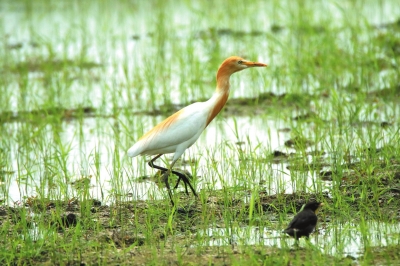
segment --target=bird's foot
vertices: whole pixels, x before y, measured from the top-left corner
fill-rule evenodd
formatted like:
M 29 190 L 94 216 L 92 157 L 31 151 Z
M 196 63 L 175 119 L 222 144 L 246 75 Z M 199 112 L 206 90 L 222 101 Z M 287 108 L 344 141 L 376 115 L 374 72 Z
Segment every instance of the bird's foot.
M 188 186 L 189 186 L 191 190 L 196 197 L 198 197 L 197 194 L 194 189 L 190 183 L 189 177 L 191 179 L 192 175 L 188 172 L 186 173 L 182 173 L 175 171 L 173 171 L 174 174 L 178 176 L 178 180 L 174 188 L 175 189 L 177 188 L 181 180 L 184 184 L 185 188 L 185 192 L 188 196 L 189 194 L 188 190 Z

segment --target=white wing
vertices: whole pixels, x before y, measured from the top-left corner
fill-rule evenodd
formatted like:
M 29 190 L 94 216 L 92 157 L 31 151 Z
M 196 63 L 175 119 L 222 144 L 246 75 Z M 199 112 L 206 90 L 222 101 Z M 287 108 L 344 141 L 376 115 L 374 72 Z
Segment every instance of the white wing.
M 206 126 L 208 111 L 207 104 L 202 102 L 189 105 L 169 117 L 160 123 L 148 132 L 135 144 L 128 150 L 128 156 L 133 157 L 142 154 L 147 154 L 152 155 L 157 154 L 174 153 L 178 148 L 183 149 L 182 152 L 193 144 L 197 139 Z

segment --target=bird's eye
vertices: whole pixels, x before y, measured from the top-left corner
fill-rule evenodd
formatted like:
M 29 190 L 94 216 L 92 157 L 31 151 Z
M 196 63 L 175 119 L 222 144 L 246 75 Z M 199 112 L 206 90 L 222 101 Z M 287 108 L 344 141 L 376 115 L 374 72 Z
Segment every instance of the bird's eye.
M 239 59 L 238 64 L 242 64 L 243 62 L 244 61 L 240 60 Z

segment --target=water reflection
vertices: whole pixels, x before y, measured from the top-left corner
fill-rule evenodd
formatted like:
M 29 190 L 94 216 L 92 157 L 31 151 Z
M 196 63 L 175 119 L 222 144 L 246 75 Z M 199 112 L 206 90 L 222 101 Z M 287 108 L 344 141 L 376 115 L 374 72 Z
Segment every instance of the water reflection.
M 340 256 L 345 256 L 349 255 L 356 258 L 362 255 L 367 247 L 382 247 L 399 244 L 398 236 L 400 233 L 400 229 L 397 224 L 393 224 L 373 221 L 370 221 L 363 225 L 350 223 L 339 224 L 327 223 L 319 226 L 318 233 L 313 233 L 310 237 L 310 243 L 321 250 L 325 254 Z M 203 245 L 222 246 L 235 244 L 240 245 L 255 245 L 270 246 L 280 248 L 290 248 L 294 247 L 295 240 L 287 236 L 281 232 L 263 227 L 243 227 L 234 229 L 226 228 L 210 228 L 205 232 L 199 233 L 208 237 Z M 299 243 L 301 248 L 307 246 L 306 240 L 302 238 Z
M 152 175 L 156 172 L 147 167 L 146 161 L 150 157 L 139 157 L 132 160 L 126 157 L 126 148 L 132 144 L 137 137 L 131 137 L 128 132 L 121 129 L 130 130 L 140 125 L 145 131 L 162 118 L 151 118 L 144 116 L 139 116 L 129 121 L 118 121 L 108 118 L 87 118 L 83 120 L 64 121 L 59 127 L 46 125 L 30 129 L 32 136 L 36 136 L 34 141 L 25 142 L 18 137 L 30 126 L 24 123 L 6 123 L 10 137 L 7 144 L 12 168 L 5 178 L 3 186 L 4 197 L 11 202 L 19 200 L 24 196 L 39 194 L 50 197 L 59 195 L 58 191 L 70 198 L 80 195 L 78 191 L 70 185 L 77 179 L 86 177 L 90 178 L 89 190 L 92 196 L 103 201 L 113 200 L 114 195 L 109 195 L 114 192 L 120 195 L 129 195 L 131 199 L 161 199 L 165 194 L 151 181 L 141 182 L 138 178 L 144 175 Z M 299 170 L 290 162 L 284 160 L 277 163 L 268 159 L 275 149 L 291 154 L 297 150 L 284 146 L 285 141 L 291 138 L 291 132 L 281 132 L 279 129 L 293 126 L 291 120 L 287 123 L 261 116 L 253 117 L 219 118 L 210 125 L 201 136 L 196 144 L 186 151 L 183 158 L 184 163 L 179 162 L 178 166 L 183 170 L 187 170 L 199 177 L 197 190 L 203 189 L 220 189 L 226 186 L 237 186 L 247 189 L 261 186 L 270 194 L 294 192 L 298 190 L 311 192 L 328 189 L 330 184 L 319 179 L 319 169 L 306 166 Z M 321 159 L 311 155 L 294 155 L 303 163 L 310 163 L 316 160 L 325 160 L 329 163 L 332 155 L 319 144 L 306 149 L 311 151 L 317 148 L 326 152 Z M 357 146 L 358 142 L 362 144 L 369 135 L 369 128 L 361 128 L 346 138 L 351 138 L 351 145 Z M 382 131 L 380 139 L 375 141 L 378 147 L 387 142 L 392 132 Z M 303 134 L 308 136 L 312 140 L 316 131 L 310 127 L 304 129 Z M 336 141 L 339 145 L 344 145 L 339 135 Z

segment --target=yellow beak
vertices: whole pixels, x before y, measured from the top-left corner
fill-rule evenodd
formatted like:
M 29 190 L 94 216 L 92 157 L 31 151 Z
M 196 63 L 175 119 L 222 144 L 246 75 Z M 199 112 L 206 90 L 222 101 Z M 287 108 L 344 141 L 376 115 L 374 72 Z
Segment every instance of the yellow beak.
M 243 64 L 249 67 L 266 67 L 269 65 L 259 62 L 254 62 L 248 61 L 244 61 Z

